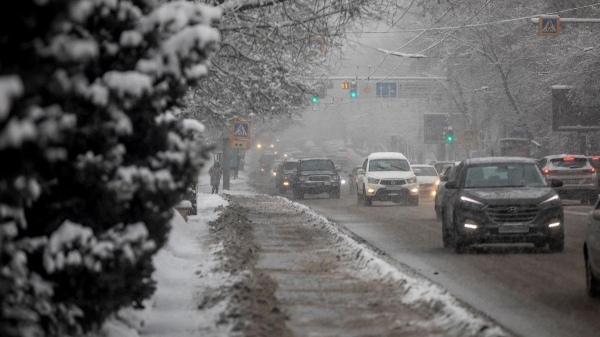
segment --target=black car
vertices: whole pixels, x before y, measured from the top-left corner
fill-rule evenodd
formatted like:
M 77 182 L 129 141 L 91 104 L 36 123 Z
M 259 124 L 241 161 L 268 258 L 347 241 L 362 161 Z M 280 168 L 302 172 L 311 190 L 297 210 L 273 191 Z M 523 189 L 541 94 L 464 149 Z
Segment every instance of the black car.
M 293 186 L 294 199 L 303 199 L 305 194 L 315 194 L 328 193 L 330 198 L 340 198 L 340 177 L 335 168 L 333 161 L 329 159 L 314 158 L 312 159 L 302 159 L 298 161 L 297 171 L 292 182 Z
M 278 170 L 276 178 L 275 186 L 279 191 L 282 194 L 286 193 L 287 190 L 292 188 L 293 184 L 292 185 L 293 178 L 297 170 L 298 162 L 296 161 L 284 161 Z
M 533 243 L 536 247 L 541 248 L 548 244 L 552 252 L 564 251 L 564 219 L 562 203 L 553 188 L 562 185 L 562 181 L 558 180 L 547 181 L 533 159 L 505 157 L 466 159 L 458 165 L 453 179 L 445 184 L 446 191 L 442 203 L 442 235 L 444 247 L 454 247 L 456 252 L 460 252 L 470 244 L 485 243 Z
M 597 202 L 593 211 L 590 212 L 588 219 L 588 227 L 583 248 L 584 258 L 586 269 L 586 284 L 587 292 L 590 297 L 600 297 L 600 202 Z

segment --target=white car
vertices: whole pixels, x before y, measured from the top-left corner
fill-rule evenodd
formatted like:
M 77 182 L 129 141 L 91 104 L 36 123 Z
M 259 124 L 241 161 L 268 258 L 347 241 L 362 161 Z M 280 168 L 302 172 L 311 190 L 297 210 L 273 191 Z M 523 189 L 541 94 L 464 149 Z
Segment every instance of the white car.
M 437 187 L 440 181 L 438 173 L 433 165 L 411 165 L 413 171 L 417 177 L 417 181 L 419 186 L 419 192 L 421 197 L 435 198 Z
M 418 205 L 419 199 L 419 191 L 416 177 L 406 157 L 400 153 L 390 152 L 379 152 L 369 155 L 357 173 L 357 202 L 366 206 L 371 206 L 373 201 L 392 201 L 396 202 L 407 201 L 412 205 Z

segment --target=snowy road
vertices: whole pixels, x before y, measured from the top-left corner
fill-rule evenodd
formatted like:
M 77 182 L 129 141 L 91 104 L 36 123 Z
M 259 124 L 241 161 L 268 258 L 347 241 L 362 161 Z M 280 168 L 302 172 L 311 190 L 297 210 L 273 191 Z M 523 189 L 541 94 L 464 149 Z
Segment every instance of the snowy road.
M 390 203 L 375 203 L 373 207 L 368 208 L 356 205 L 355 197 L 344 193 L 341 200 L 309 199 L 301 202 L 322 215 L 342 224 L 374 246 L 384 251 L 393 258 L 417 270 L 427 277 L 440 284 L 456 296 L 494 319 L 517 334 L 524 336 L 597 336 L 600 329 L 600 302 L 586 297 L 582 247 L 586 226 L 586 207 L 570 206 L 565 209 L 567 241 L 564 253 L 550 254 L 547 249 L 540 250 L 527 246 L 489 246 L 485 248 L 474 248 L 461 256 L 441 247 L 441 224 L 436 221 L 432 201 L 424 201 L 417 207 L 401 206 Z

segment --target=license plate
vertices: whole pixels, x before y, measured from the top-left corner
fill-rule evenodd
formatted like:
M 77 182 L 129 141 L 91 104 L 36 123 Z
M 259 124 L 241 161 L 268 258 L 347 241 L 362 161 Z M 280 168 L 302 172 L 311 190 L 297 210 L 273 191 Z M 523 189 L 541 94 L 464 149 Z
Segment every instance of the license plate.
M 389 190 L 400 190 L 403 188 L 400 186 L 387 186 L 386 189 Z
M 508 224 L 506 225 L 502 225 L 498 228 L 498 232 L 502 234 L 505 233 L 528 233 L 529 231 L 529 227 L 528 225 L 518 224 Z
M 577 179 L 566 179 L 562 180 L 563 182 L 563 184 L 579 184 L 579 180 Z
M 320 186 L 323 185 L 323 182 L 314 182 L 313 184 L 316 186 Z

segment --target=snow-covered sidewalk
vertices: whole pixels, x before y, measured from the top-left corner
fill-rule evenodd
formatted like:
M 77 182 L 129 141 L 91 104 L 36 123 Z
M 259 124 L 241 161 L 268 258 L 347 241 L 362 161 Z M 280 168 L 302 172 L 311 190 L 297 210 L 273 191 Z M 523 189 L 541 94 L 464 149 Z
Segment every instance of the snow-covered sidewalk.
M 231 325 L 221 319 L 229 304 L 228 288 L 235 282 L 235 276 L 225 271 L 222 267 L 223 260 L 222 256 L 223 244 L 211 239 L 208 223 L 217 219 L 222 212 L 216 210 L 229 204 L 220 195 L 198 194 L 198 214 L 190 216 L 187 223 L 176 211 L 171 222 L 172 227 L 167 244 L 155 255 L 153 260 L 156 270 L 152 277 L 156 280 L 156 291 L 152 299 L 145 303 L 146 308 L 140 312 L 132 309 L 122 310 L 118 316 L 108 321 L 100 332 L 98 336 L 115 337 L 134 337 L 141 336 L 156 337 L 229 336 Z

